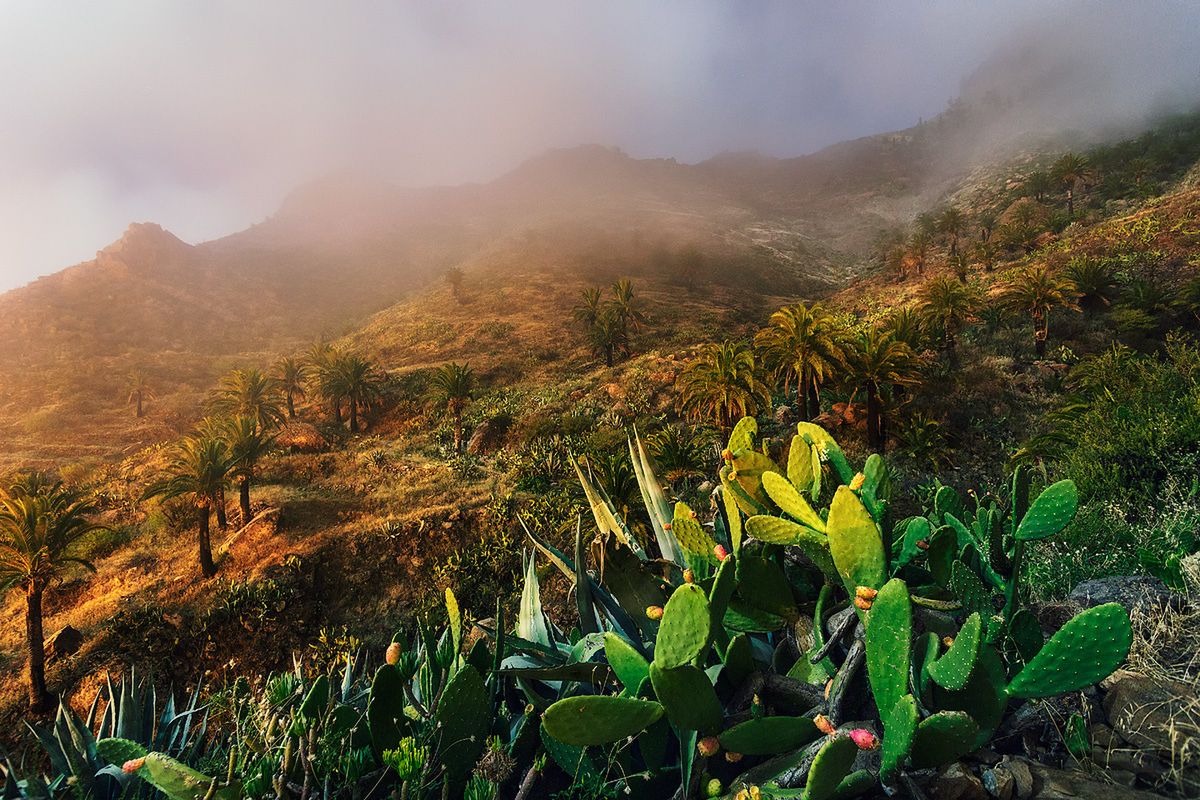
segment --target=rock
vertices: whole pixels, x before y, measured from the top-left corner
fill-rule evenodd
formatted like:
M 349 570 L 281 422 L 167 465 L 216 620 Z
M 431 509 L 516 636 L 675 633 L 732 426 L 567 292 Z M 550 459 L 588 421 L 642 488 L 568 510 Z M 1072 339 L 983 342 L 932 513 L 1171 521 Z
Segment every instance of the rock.
M 1036 618 L 1044 632 L 1051 634 L 1059 630 L 1071 619 L 1084 609 L 1079 605 L 1071 600 L 1066 602 L 1056 602 L 1044 603 L 1034 609 Z
M 498 449 L 502 444 L 512 422 L 511 417 L 504 415 L 499 415 L 482 421 L 475 429 L 468 442 L 466 450 L 470 455 L 482 455 Z
M 55 659 L 67 657 L 79 651 L 83 642 L 83 636 L 80 631 L 70 625 L 66 625 L 52 634 L 46 642 L 46 654 L 48 659 Z
M 1053 768 L 1039 763 L 1022 759 L 1013 763 L 1025 763 L 1039 788 L 1036 796 L 1037 800 L 1161 800 L 1161 795 L 1137 790 L 1124 786 L 1095 781 L 1083 773 Z
M 935 780 L 931 788 L 931 797 L 935 800 L 987 800 L 988 794 L 979 778 L 974 775 L 966 765 L 960 762 L 956 762 L 944 768 Z
M 1006 759 L 1002 764 L 1012 775 L 1014 782 L 1014 797 L 1018 800 L 1026 800 L 1032 796 L 1035 788 L 1033 776 L 1027 764 L 1020 760 L 1010 760 Z
M 985 771 L 982 776 L 982 782 L 984 787 L 990 795 L 998 800 L 1013 800 L 1016 793 L 1016 784 L 1014 776 L 1006 764 L 1000 764 Z
M 1088 608 L 1111 602 L 1119 603 L 1131 612 L 1138 610 L 1158 610 L 1169 607 L 1178 610 L 1184 606 L 1183 599 L 1169 590 L 1161 580 L 1148 576 L 1112 576 L 1081 582 L 1070 592 L 1068 599 L 1084 608 Z
M 1109 724 L 1120 737 L 1133 746 L 1153 750 L 1168 760 L 1183 749 L 1182 734 L 1175 722 L 1190 718 L 1189 708 L 1195 707 L 1197 699 L 1193 688 L 1187 684 L 1163 678 L 1153 678 L 1123 670 L 1110 684 L 1103 701 L 1103 708 Z

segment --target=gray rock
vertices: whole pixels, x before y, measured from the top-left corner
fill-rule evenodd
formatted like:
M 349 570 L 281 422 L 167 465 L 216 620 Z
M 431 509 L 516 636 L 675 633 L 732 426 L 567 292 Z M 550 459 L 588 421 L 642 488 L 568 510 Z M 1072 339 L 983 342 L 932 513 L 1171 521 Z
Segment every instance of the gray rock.
M 934 800 L 988 800 L 988 794 L 979 778 L 973 774 L 967 766 L 959 761 L 944 768 L 935 780 L 931 788 L 931 795 Z
M 51 635 L 46 642 L 46 654 L 49 659 L 56 659 L 69 656 L 79 651 L 83 642 L 83 636 L 81 632 L 70 625 L 66 625 Z
M 982 776 L 982 782 L 984 787 L 990 795 L 998 800 L 1013 800 L 1016 792 L 1016 781 L 1007 764 L 1001 764 L 985 771 Z
M 1082 582 L 1075 587 L 1068 596 L 1068 600 L 1086 608 L 1112 602 L 1119 603 L 1131 612 L 1135 610 L 1156 610 L 1168 607 L 1180 609 L 1184 606 L 1183 599 L 1169 590 L 1161 580 L 1148 576 L 1112 576 Z
M 1012 775 L 1014 782 L 1014 797 L 1018 800 L 1026 800 L 1032 796 L 1035 788 L 1033 775 L 1027 764 L 1021 760 L 1010 760 L 1006 758 L 1002 764 Z

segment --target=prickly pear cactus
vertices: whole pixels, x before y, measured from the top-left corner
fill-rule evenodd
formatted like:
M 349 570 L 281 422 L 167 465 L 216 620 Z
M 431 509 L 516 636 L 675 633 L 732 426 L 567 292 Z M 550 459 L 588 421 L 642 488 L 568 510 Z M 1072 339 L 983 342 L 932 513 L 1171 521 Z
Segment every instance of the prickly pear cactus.
M 762 485 L 771 501 L 784 512 L 803 525 L 822 533 L 826 531 L 826 523 L 817 513 L 787 478 L 775 472 L 766 472 L 761 477 Z
M 624 688 L 626 694 L 636 693 L 643 680 L 649 677 L 649 664 L 639 652 L 617 634 L 611 631 L 604 634 L 604 646 L 606 659 Z
M 675 590 L 664 609 L 655 646 L 654 662 L 664 669 L 670 669 L 692 663 L 706 647 L 709 641 L 711 626 L 709 602 L 702 589 L 697 584 L 683 584 Z
M 885 783 L 890 783 L 905 763 L 911 750 L 919 716 L 915 698 L 907 693 L 885 713 L 883 719 L 884 729 L 881 756 L 880 778 Z
M 611 743 L 637 734 L 658 720 L 663 714 L 663 706 L 657 702 L 633 698 L 596 695 L 585 695 L 560 699 L 546 710 L 542 722 L 545 731 L 560 742 L 576 746 L 590 746 Z
M 972 613 L 964 623 L 945 654 L 926 666 L 931 678 L 940 686 L 946 689 L 959 690 L 965 686 L 976 664 L 982 639 L 982 625 L 979 613 Z
M 747 519 L 745 525 L 746 532 L 755 539 L 772 544 L 799 547 L 810 560 L 827 575 L 835 577 L 837 573 L 830 551 L 828 537 L 812 528 L 779 517 L 763 515 L 756 515 Z
M 1119 604 L 1109 603 L 1086 610 L 1069 621 L 1046 642 L 1041 649 L 1009 683 L 1007 691 L 1010 696 L 1023 698 L 1044 697 L 1081 689 L 1099 682 L 1116 670 L 1127 657 L 1132 641 L 1132 631 L 1127 611 Z
M 721 728 L 723 711 L 710 679 L 705 672 L 692 665 L 679 666 L 673 669 L 662 669 L 657 663 L 652 663 L 650 669 L 651 682 L 656 696 L 665 709 L 672 724 L 679 728 L 698 732 L 703 735 L 716 733 Z
M 209 777 L 161 753 L 151 752 L 146 755 L 136 769 L 136 774 L 159 790 L 171 800 L 239 800 L 241 796 L 240 785 L 222 785 L 217 779 Z
M 943 711 L 926 718 L 919 723 L 913 737 L 911 755 L 913 766 L 917 768 L 935 767 L 952 762 L 973 750 L 978 727 L 967 713 L 955 711 Z
M 452 786 L 461 785 L 475 766 L 484 748 L 491 721 L 491 704 L 484 681 L 476 669 L 470 666 L 464 666 L 450 678 L 440 697 L 434 717 L 434 721 L 439 732 L 439 744 L 436 752 L 445 769 L 447 783 Z
M 722 748 L 729 752 L 747 755 L 772 755 L 793 751 L 819 738 L 820 732 L 810 718 L 802 717 L 774 716 L 748 720 L 732 727 L 720 734 L 718 739 Z
M 703 529 L 690 508 L 685 503 L 679 502 L 675 507 L 671 530 L 679 544 L 687 553 L 705 560 L 714 560 L 713 551 L 716 544 L 708 533 Z
M 1031 505 L 1016 529 L 1015 536 L 1018 540 L 1038 540 L 1061 532 L 1073 518 L 1078 506 L 1078 494 L 1074 481 L 1064 480 L 1047 487 Z
M 885 579 L 885 559 L 881 534 L 877 525 L 857 495 L 847 486 L 840 486 L 837 490 L 830 508 L 827 529 L 831 554 L 850 595 L 854 596 L 858 587 L 863 586 L 878 590 L 883 584 Z
M 832 736 L 818 752 L 810 767 L 804 792 L 802 796 L 803 800 L 830 800 L 838 795 L 841 784 L 849 776 L 858 753 L 858 746 L 847 736 Z
M 866 657 L 869 682 L 881 717 L 886 717 L 894 705 L 907 694 L 912 631 L 911 606 L 907 585 L 901 579 L 893 578 L 878 592 L 867 615 L 865 635 Z

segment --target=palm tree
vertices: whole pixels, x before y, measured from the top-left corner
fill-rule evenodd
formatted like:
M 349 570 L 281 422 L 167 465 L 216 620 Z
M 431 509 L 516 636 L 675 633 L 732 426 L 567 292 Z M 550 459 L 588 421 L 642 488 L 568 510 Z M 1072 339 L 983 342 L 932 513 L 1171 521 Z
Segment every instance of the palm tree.
M 258 464 L 274 443 L 275 435 L 266 433 L 258 426 L 252 417 L 237 417 L 226 422 L 225 437 L 228 448 L 232 475 L 239 483 L 239 501 L 242 526 L 248 525 L 251 517 L 250 489 L 252 481 L 256 480 Z
M 573 308 L 573 317 L 587 329 L 591 328 L 601 316 L 602 310 L 602 291 L 596 287 L 587 287 L 580 292 L 580 302 Z
M 1115 273 L 1105 260 L 1082 256 L 1074 258 L 1068 263 L 1065 273 L 1072 283 L 1076 292 L 1080 296 L 1080 306 L 1093 311 L 1110 306 L 1117 294 L 1118 284 Z
M 628 345 L 628 329 L 618 317 L 614 314 L 612 308 L 603 310 L 588 330 L 588 338 L 594 352 L 604 354 L 606 366 L 611 368 L 614 363 L 614 356 L 618 350 L 625 351 Z
M 923 227 L 921 227 L 910 236 L 908 244 L 908 252 L 916 271 L 918 275 L 922 275 L 928 253 L 929 246 L 931 242 L 931 234 Z
M 1073 153 L 1066 153 L 1057 160 L 1051 168 L 1051 172 L 1055 180 L 1065 189 L 1068 214 L 1068 218 L 1074 216 L 1074 190 L 1076 186 L 1087 179 L 1087 162 L 1083 157 Z
M 276 365 L 274 377 L 280 389 L 284 392 L 286 399 L 287 414 L 289 419 L 295 419 L 295 399 L 305 397 L 305 387 L 310 371 L 310 365 L 304 361 L 293 357 L 282 357 Z
M 977 293 L 971 285 L 962 283 L 949 276 L 942 275 L 930 282 L 925 289 L 922 309 L 928 319 L 936 325 L 941 334 L 943 351 L 948 357 L 951 366 L 957 366 L 957 335 L 965 324 L 972 318 L 977 306 Z
M 1055 185 L 1055 181 L 1050 174 L 1043 170 L 1038 170 L 1029 174 L 1026 179 L 1024 188 L 1027 195 L 1033 198 L 1035 201 L 1040 202 L 1052 191 Z
M 646 321 L 646 316 L 642 311 L 631 280 L 627 279 L 622 279 L 613 284 L 612 289 L 614 297 L 609 303 L 610 310 L 626 331 L 625 341 L 623 349 L 627 358 L 629 354 L 629 344 L 630 334 L 638 332 L 642 323 Z
M 868 446 L 882 453 L 886 446 L 887 426 L 882 403 L 883 395 L 889 388 L 913 385 L 919 381 L 920 363 L 909 346 L 896 338 L 892 331 L 876 328 L 860 334 L 849 346 L 846 359 L 851 382 L 866 394 Z
M 211 410 L 229 416 L 247 416 L 253 418 L 264 431 L 284 423 L 284 414 L 280 401 L 280 386 L 277 380 L 264 374 L 257 368 L 235 369 L 222 379 L 210 402 Z
M 143 416 L 143 408 L 144 400 L 153 398 L 154 394 L 149 385 L 148 379 L 142 371 L 138 369 L 131 372 L 127 380 L 128 395 L 127 403 L 135 406 L 135 415 L 140 420 Z
M 338 364 L 345 354 L 327 343 L 315 343 L 306 354 L 306 361 L 312 368 L 312 381 L 315 385 L 315 393 L 323 400 L 329 403 L 335 423 L 340 427 L 342 420 L 342 402 L 344 398 Z
M 26 597 L 26 632 L 29 655 L 29 709 L 36 713 L 47 712 L 54 702 L 46 687 L 42 601 L 45 592 L 70 564 L 77 564 L 94 573 L 95 567 L 87 561 L 72 555 L 73 547 L 85 536 L 104 527 L 90 520 L 98 510 L 93 504 L 59 482 L 51 482 L 39 476 L 34 482 L 19 483 L 0 493 L 0 588 L 22 588 Z
M 928 337 L 926 319 L 915 306 L 904 306 L 892 312 L 885 320 L 883 326 L 885 330 L 889 332 L 896 341 L 904 343 L 915 353 L 925 350 Z
M 342 398 L 347 402 L 349 414 L 349 427 L 351 432 L 359 432 L 359 413 L 369 411 L 382 397 L 382 379 L 371 362 L 355 354 L 347 354 L 339 357 L 335 363 L 336 377 L 334 383 L 335 389 L 339 396 L 338 402 L 339 408 Z
M 453 420 L 453 446 L 456 453 L 460 452 L 462 447 L 463 431 L 462 416 L 467 405 L 473 397 L 475 376 L 473 371 L 468 364 L 459 364 L 451 362 L 441 366 L 434 371 L 430 381 L 434 394 L 435 401 L 449 413 Z
M 809 420 L 820 415 L 820 386 L 827 381 L 842 358 L 842 349 L 839 340 L 841 331 L 836 319 L 817 303 L 810 306 L 801 303 L 782 308 L 771 316 L 767 327 L 757 333 L 755 343 L 776 381 L 782 381 L 785 396 L 793 380 L 796 384 L 798 397 Z
M 703 347 L 698 357 L 687 365 L 678 376 L 676 386 L 680 394 L 679 401 L 681 411 L 688 417 L 698 421 L 714 420 L 722 428 L 732 427 L 733 420 L 771 408 L 769 387 L 762 382 L 752 349 L 743 343 L 727 341 L 719 344 L 709 344 Z
M 1022 269 L 1007 282 L 1003 290 L 1002 299 L 1005 305 L 1018 313 L 1028 314 L 1033 322 L 1036 357 L 1044 358 L 1048 335 L 1050 311 L 1057 307 L 1076 309 L 1076 294 L 1072 282 L 1043 264 L 1036 264 Z
M 938 218 L 937 224 L 938 230 L 949 238 L 950 256 L 954 258 L 958 253 L 958 243 L 959 237 L 966 226 L 966 217 L 961 211 L 951 205 L 945 209 Z
M 188 436 L 177 445 L 166 466 L 167 477 L 147 488 L 142 498 L 162 497 L 166 499 L 185 497 L 192 502 L 197 512 L 199 558 L 202 574 L 206 578 L 216 575 L 216 567 L 213 561 L 210 540 L 210 516 L 212 507 L 219 502 L 226 486 L 233 463 L 228 446 L 221 439 L 204 435 Z

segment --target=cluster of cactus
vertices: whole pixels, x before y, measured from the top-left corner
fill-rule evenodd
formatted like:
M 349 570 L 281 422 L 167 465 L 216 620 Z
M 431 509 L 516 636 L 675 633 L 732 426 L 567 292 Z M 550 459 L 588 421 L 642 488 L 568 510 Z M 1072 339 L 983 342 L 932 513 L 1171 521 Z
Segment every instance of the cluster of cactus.
M 244 682 L 233 690 L 234 735 L 205 737 L 205 709 L 194 700 L 178 714 L 172 698 L 161 717 L 134 710 L 134 693 L 109 687 L 111 701 L 94 737 L 96 711 L 85 723 L 64 707 L 53 730 L 38 732 L 59 777 L 17 783 L 5 764 L 2 800 L 53 797 L 81 784 L 92 796 L 117 798 L 138 778 L 173 800 L 366 795 L 411 799 L 527 797 L 549 763 L 558 778 L 629 797 L 848 798 L 957 759 L 988 742 L 1011 702 L 1080 689 L 1099 681 L 1120 665 L 1132 641 L 1128 616 L 1115 604 L 1086 610 L 1047 639 L 1021 600 L 1021 562 L 1028 543 L 1057 534 L 1071 521 L 1077 501 L 1073 484 L 1055 483 L 1032 499 L 1028 474 L 1016 471 L 1005 504 L 990 496 L 973 499 L 973 513 L 950 488 L 940 487 L 925 515 L 888 524 L 890 482 L 884 461 L 875 454 L 856 472 L 831 436 L 815 425 L 800 423 L 780 467 L 749 418 L 736 425 L 724 452 L 719 484 L 704 519 L 682 502 L 671 504 L 636 436 L 628 447 L 650 524 L 645 542 L 582 468 L 575 465 L 595 522 L 595 535 L 576 526 L 573 547 L 561 548 L 532 532 L 517 620 L 507 624 L 500 604 L 471 647 L 464 642 L 464 617 L 452 592 L 446 591 L 446 626 L 420 625 L 409 638 L 397 634 L 374 673 L 349 655 L 343 670 L 306 678 L 299 665 L 255 693 Z M 578 624 L 565 632 L 543 612 L 538 557 L 571 580 Z
M 1007 513 L 995 498 L 979 499 L 972 515 L 952 490 L 941 488 L 928 515 L 888 526 L 889 484 L 885 463 L 875 454 L 856 472 L 831 436 L 815 425 L 799 423 L 782 468 L 759 442 L 755 420 L 744 419 L 730 436 L 708 526 L 683 503 L 669 506 L 638 441 L 629 446 L 661 558 L 654 559 L 584 472 L 579 472 L 600 533 L 587 549 L 578 531 L 573 559 L 530 534 L 538 550 L 575 581 L 580 614 L 579 638 L 546 636 L 544 643 L 574 656 L 535 677 L 559 679 L 526 688 L 532 702 L 544 708 L 543 731 L 570 754 L 563 768 L 590 762 L 587 752 L 600 748 L 619 763 L 624 789 L 709 797 L 796 796 L 813 799 L 854 797 L 880 782 L 892 786 L 908 772 L 952 762 L 988 742 L 1012 700 L 1053 695 L 1090 686 L 1117 669 L 1127 655 L 1132 636 L 1127 613 L 1117 604 L 1090 608 L 1046 639 L 1031 614 L 1020 607 L 1020 564 L 1026 544 L 1061 532 L 1074 516 L 1077 496 L 1069 480 L 1052 485 L 1031 501 L 1029 476 L 1015 472 Z M 585 567 L 589 548 L 603 568 L 602 582 Z M 527 570 L 526 596 L 536 593 L 536 574 Z M 799 611 L 816 594 L 811 618 Z M 523 603 L 522 612 L 541 614 L 538 605 Z

